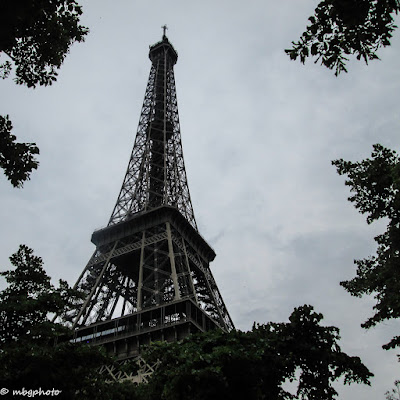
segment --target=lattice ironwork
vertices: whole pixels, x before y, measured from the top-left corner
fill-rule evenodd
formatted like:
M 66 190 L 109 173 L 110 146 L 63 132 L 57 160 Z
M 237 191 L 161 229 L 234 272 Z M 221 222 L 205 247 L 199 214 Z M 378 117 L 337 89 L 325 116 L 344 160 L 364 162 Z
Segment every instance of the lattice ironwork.
M 193 241 L 193 238 L 181 229 L 175 227 L 177 214 L 169 209 L 159 208 L 156 212 L 164 216 L 165 222 L 158 222 L 156 217 L 149 213 L 142 216 L 149 228 L 135 232 L 97 248 L 74 287 L 86 293 L 86 300 L 70 317 L 75 326 L 85 326 L 132 314 L 147 308 L 156 307 L 185 298 L 190 298 L 223 329 L 229 330 L 234 327 L 209 266 L 209 260 Z M 212 251 L 204 241 L 202 245 L 208 251 Z M 134 218 L 132 224 L 138 221 Z
M 198 232 L 189 192 L 183 157 L 173 67 L 177 60 L 177 53 L 164 35 L 163 40 L 150 48 L 151 69 L 133 150 L 119 196 L 107 227 L 94 232 L 91 238 L 97 248 L 74 286 L 85 294 L 85 298 L 66 318 L 74 329 L 74 341 L 102 345 L 121 360 L 138 356 L 141 347 L 154 340 L 179 340 L 192 332 L 205 331 L 218 328 L 228 331 L 235 329 L 209 266 L 216 254 Z M 117 376 L 114 370 L 104 367 L 106 372 Z
M 184 162 L 181 140 L 176 91 L 173 67 L 177 60 L 177 54 L 165 35 L 162 41 L 151 47 L 149 55 L 152 64 L 141 113 L 135 142 L 121 190 L 108 224 L 112 225 L 129 218 L 136 213 L 146 211 L 164 205 L 169 205 L 177 208 L 193 227 L 197 228 L 190 196 Z
M 107 383 L 120 382 L 128 381 L 136 384 L 147 383 L 152 375 L 159 365 L 158 361 L 150 365 L 140 356 L 137 356 L 128 362 L 125 360 L 118 364 L 112 365 L 105 365 L 100 368 L 99 372 Z M 131 364 L 133 364 L 134 368 L 131 368 Z

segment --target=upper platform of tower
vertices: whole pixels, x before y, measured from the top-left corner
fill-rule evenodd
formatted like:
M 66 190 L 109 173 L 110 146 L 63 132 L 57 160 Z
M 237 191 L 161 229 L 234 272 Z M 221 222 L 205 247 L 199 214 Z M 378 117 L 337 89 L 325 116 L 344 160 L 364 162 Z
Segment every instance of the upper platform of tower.
M 168 57 L 169 57 L 172 62 L 172 65 L 176 64 L 178 58 L 178 54 L 172 45 L 169 41 L 166 35 L 164 34 L 161 41 L 151 46 L 150 45 L 149 57 L 153 64 L 162 56 L 165 56 L 166 53 Z

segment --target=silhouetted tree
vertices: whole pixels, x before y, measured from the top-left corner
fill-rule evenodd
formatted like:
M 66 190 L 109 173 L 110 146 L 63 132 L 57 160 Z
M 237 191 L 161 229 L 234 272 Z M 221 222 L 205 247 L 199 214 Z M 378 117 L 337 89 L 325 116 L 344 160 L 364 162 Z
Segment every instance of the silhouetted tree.
M 342 377 L 345 383 L 357 382 L 369 384 L 369 379 L 372 375 L 357 357 L 352 357 L 342 352 L 338 344 L 340 337 L 338 328 L 321 326 L 322 314 L 316 313 L 311 306 L 303 306 L 295 309 L 291 315 L 288 323 L 270 323 L 263 325 L 255 325 L 250 332 L 232 331 L 228 333 L 219 330 L 193 335 L 177 343 L 158 342 L 151 345 L 144 357 L 151 363 L 159 359 L 161 363 L 148 384 L 139 388 L 143 400 L 157 399 L 174 400 L 182 399 L 198 400 L 243 398 L 248 399 L 287 399 L 332 400 L 337 394 L 331 384 Z M 293 395 L 285 389 L 284 382 L 297 381 L 297 394 Z
M 38 85 L 51 85 L 56 79 L 58 70 L 61 66 L 73 42 L 82 42 L 89 29 L 78 24 L 82 11 L 81 7 L 75 0 L 37 0 L 33 1 L 19 0 L 1 0 L 0 8 L 0 76 L 4 79 L 10 76 L 11 70 L 15 70 L 15 83 L 34 88 Z M 0 166 L 14 187 L 22 187 L 24 182 L 29 179 L 32 171 L 38 167 L 38 162 L 34 156 L 40 152 L 34 143 L 15 143 L 16 137 L 11 134 L 12 125 L 8 116 L 2 116 L 0 120 Z
M 341 159 L 332 162 L 340 175 L 347 175 L 346 185 L 350 186 L 352 194 L 348 200 L 363 214 L 367 214 L 367 224 L 383 218 L 388 221 L 386 232 L 374 238 L 378 245 L 376 255 L 360 260 L 354 260 L 357 267 L 356 277 L 351 280 L 340 283 L 351 295 L 359 297 L 366 294 L 373 294 L 377 302 L 374 308 L 375 314 L 361 325 L 367 329 L 385 320 L 400 317 L 400 277 L 399 273 L 400 267 L 400 160 L 395 151 L 386 148 L 381 145 L 375 144 L 370 158 L 357 162 L 345 161 Z M 396 336 L 382 348 L 389 349 L 400 345 L 400 337 Z
M 323 65 L 331 69 L 335 69 L 336 76 L 343 72 L 348 72 L 345 66 L 349 55 L 355 55 L 358 60 L 362 59 L 366 62 L 379 58 L 376 53 L 379 48 L 389 46 L 392 33 L 396 28 L 393 16 L 399 12 L 400 4 L 398 0 L 323 0 L 318 5 L 313 16 L 309 18 L 310 24 L 297 42 L 292 42 L 292 48 L 285 51 L 293 61 L 299 58 L 303 64 L 308 57 L 313 57 Z
M 21 187 L 26 180 L 28 180 L 33 169 L 37 169 L 38 165 L 38 161 L 35 159 L 35 155 L 39 154 L 39 150 L 35 143 L 16 143 L 16 136 L 11 133 L 12 128 L 12 124 L 8 116 L 4 117 L 0 116 L 0 167 L 3 168 L 5 174 L 14 187 Z
M 0 273 L 7 281 L 8 287 L 0 293 L 0 387 L 9 390 L 40 390 L 46 391 L 54 389 L 60 392 L 57 398 L 68 399 L 134 399 L 134 389 L 132 384 L 127 383 L 123 385 L 106 383 L 103 377 L 99 376 L 98 369 L 105 364 L 112 364 L 113 360 L 106 356 L 100 347 L 95 347 L 70 342 L 71 332 L 63 324 L 54 322 L 52 317 L 56 314 L 61 316 L 72 307 L 74 302 L 80 299 L 79 293 L 69 287 L 65 281 L 60 281 L 59 287 L 55 289 L 43 268 L 41 258 L 34 255 L 32 250 L 25 245 L 21 245 L 18 251 L 9 258 L 15 269 Z

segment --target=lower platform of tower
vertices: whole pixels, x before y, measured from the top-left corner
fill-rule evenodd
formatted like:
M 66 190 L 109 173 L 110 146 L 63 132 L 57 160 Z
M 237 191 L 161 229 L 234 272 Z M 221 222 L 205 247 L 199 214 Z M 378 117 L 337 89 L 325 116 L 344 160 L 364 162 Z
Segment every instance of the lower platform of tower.
M 113 355 L 119 360 L 123 360 L 139 356 L 143 347 L 155 341 L 166 341 L 171 342 L 183 339 L 192 333 L 210 331 L 219 327 L 202 309 L 200 309 L 191 299 L 187 298 L 160 306 L 143 310 L 130 315 L 95 324 L 75 330 L 73 339 L 71 341 L 77 343 L 86 343 L 90 345 L 100 345 L 104 347 L 109 355 Z

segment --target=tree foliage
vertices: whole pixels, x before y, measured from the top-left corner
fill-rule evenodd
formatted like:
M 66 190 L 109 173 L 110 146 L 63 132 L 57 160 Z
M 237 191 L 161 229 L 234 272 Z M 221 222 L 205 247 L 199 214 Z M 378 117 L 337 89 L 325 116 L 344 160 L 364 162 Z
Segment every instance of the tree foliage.
M 400 381 L 398 380 L 394 381 L 395 387 L 390 391 L 385 392 L 386 400 L 400 400 Z
M 11 133 L 12 128 L 12 124 L 8 116 L 4 117 L 0 116 L 0 167 L 3 168 L 5 174 L 14 187 L 22 187 L 24 182 L 30 179 L 31 172 L 38 167 L 38 162 L 35 157 L 36 154 L 39 154 L 39 150 L 35 143 L 16 143 L 16 136 Z
M 400 277 L 399 273 L 400 267 L 400 160 L 396 152 L 377 144 L 375 144 L 370 158 L 355 163 L 341 159 L 332 162 L 340 175 L 348 175 L 345 184 L 349 186 L 352 193 L 348 200 L 363 214 L 367 214 L 367 224 L 383 218 L 388 221 L 386 232 L 374 238 L 378 245 L 376 255 L 360 260 L 354 260 L 357 267 L 356 277 L 348 281 L 341 282 L 342 286 L 352 295 L 360 297 L 366 294 L 374 294 L 376 301 L 374 308 L 375 314 L 366 321 L 362 326 L 368 328 L 388 319 L 400 317 Z M 384 346 L 385 349 L 393 348 L 400 345 L 400 337 L 397 336 Z
M 204 400 L 227 398 L 266 399 L 285 399 L 305 398 L 312 400 L 333 399 L 337 394 L 331 383 L 342 377 L 345 383 L 360 382 L 367 384 L 372 375 L 357 357 L 352 357 L 342 352 L 338 344 L 339 332 L 338 328 L 321 326 L 322 315 L 315 312 L 311 306 L 305 306 L 295 309 L 287 323 L 270 323 L 263 325 L 255 325 L 250 332 L 233 331 L 228 333 L 218 330 L 191 336 L 180 342 L 156 342 L 149 347 L 143 357 L 151 364 L 159 359 L 161 365 L 154 374 L 149 383 L 135 387 L 129 382 L 108 384 L 98 374 L 98 367 L 113 362 L 98 348 L 61 339 L 70 333 L 65 326 L 54 322 L 50 316 L 66 314 L 82 296 L 61 280 L 58 289 L 53 286 L 43 268 L 41 258 L 34 255 L 31 249 L 23 245 L 9 258 L 15 269 L 0 273 L 6 279 L 8 286 L 0 295 L 0 387 L 11 389 L 52 389 L 63 390 L 60 398 L 73 399 L 151 400 L 156 399 L 173 400 L 177 399 Z M 295 380 L 298 376 L 297 395 L 292 395 L 284 387 L 285 382 Z
M 28 390 L 49 390 L 53 389 L 61 390 L 61 395 L 56 398 L 71 399 L 126 399 L 126 385 L 108 385 L 98 376 L 98 369 L 102 364 L 114 362 L 103 354 L 101 348 L 82 345 L 65 340 L 72 333 L 64 326 L 51 320 L 54 314 L 63 315 L 81 296 L 69 287 L 63 280 L 57 289 L 53 286 L 43 268 L 41 258 L 34 255 L 32 250 L 25 245 L 21 245 L 18 251 L 9 258 L 15 269 L 0 273 L 6 279 L 8 286 L 0 295 L 0 387 L 10 390 L 20 390 L 24 388 Z M 128 385 L 131 393 L 132 386 Z
M 82 42 L 89 29 L 78 24 L 83 11 L 75 0 L 37 0 L 33 1 L 17 0 L 3 0 L 0 4 L 0 57 L 3 53 L 10 58 L 0 65 L 0 73 L 3 78 L 7 78 L 15 64 L 15 80 L 17 84 L 22 84 L 32 87 L 38 85 L 49 85 L 56 80 L 57 72 L 64 60 L 73 42 Z
M 1 324 L 4 329 L 0 331 L 0 344 L 8 346 L 26 339 L 42 344 L 46 344 L 53 341 L 56 337 L 69 332 L 63 325 L 51 322 L 48 315 L 63 315 L 74 303 L 80 297 L 78 293 L 70 288 L 66 282 L 61 280 L 59 288 L 54 287 L 42 266 L 43 262 L 41 258 L 34 255 L 33 250 L 25 245 L 20 245 L 18 251 L 10 257 L 10 262 L 16 269 L 0 272 L 0 276 L 4 276 L 9 286 L 0 293 L 0 318 Z
M 219 330 L 193 335 L 181 342 L 168 343 L 162 342 L 154 343 L 143 356 L 150 362 L 160 360 L 160 366 L 154 374 L 148 385 L 141 387 L 141 399 L 189 400 L 230 399 L 236 398 L 257 399 L 285 399 L 306 398 L 310 400 L 333 399 L 337 394 L 331 383 L 342 377 L 345 383 L 358 382 L 369 384 L 369 379 L 372 375 L 357 357 L 351 357 L 342 352 L 338 344 L 339 332 L 338 328 L 321 326 L 322 315 L 315 312 L 311 306 L 304 306 L 294 310 L 287 323 L 270 323 L 263 325 L 254 325 L 252 331 L 246 332 L 234 331 L 227 333 Z M 296 379 L 298 373 L 297 395 L 293 395 L 285 390 L 284 383 Z
M 400 0 L 323 0 L 318 5 L 313 16 L 309 18 L 310 24 L 297 42 L 292 42 L 292 48 L 285 51 L 293 61 L 299 58 L 303 64 L 308 57 L 316 57 L 316 61 L 330 69 L 334 69 L 336 76 L 343 72 L 347 72 L 346 65 L 349 55 L 355 55 L 358 60 L 363 59 L 367 64 L 369 60 L 378 59 L 377 52 L 379 48 L 389 46 L 392 33 L 397 27 L 394 23 L 394 15 L 400 11 Z
M 38 85 L 51 85 L 57 78 L 57 71 L 61 66 L 73 43 L 83 41 L 89 29 L 79 24 L 82 13 L 81 7 L 75 0 L 36 0 L 32 1 L 20 0 L 0 0 L 0 77 L 4 79 L 10 76 L 13 68 L 15 72 L 15 83 L 34 88 Z M 35 143 L 15 143 L 16 137 L 11 134 L 12 124 L 8 117 L 0 117 L 0 166 L 14 187 L 22 187 L 24 182 L 29 178 L 32 171 L 38 167 L 38 161 L 33 156 L 40 153 Z

